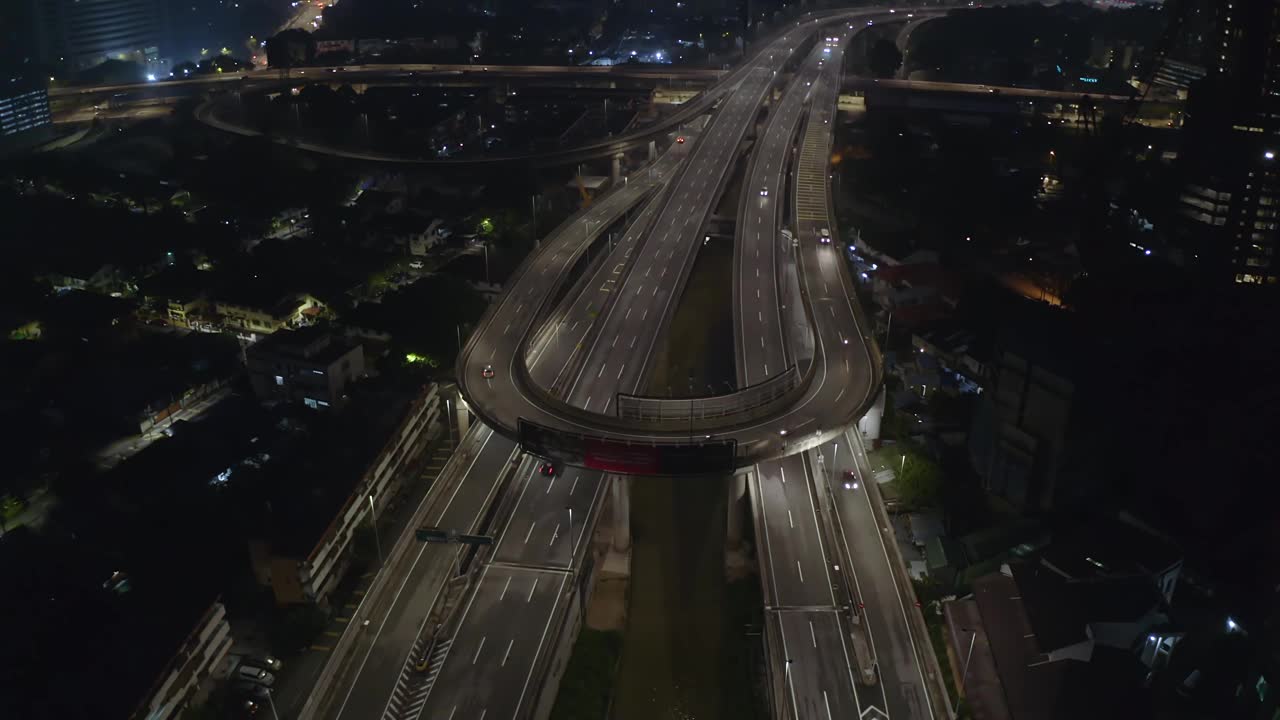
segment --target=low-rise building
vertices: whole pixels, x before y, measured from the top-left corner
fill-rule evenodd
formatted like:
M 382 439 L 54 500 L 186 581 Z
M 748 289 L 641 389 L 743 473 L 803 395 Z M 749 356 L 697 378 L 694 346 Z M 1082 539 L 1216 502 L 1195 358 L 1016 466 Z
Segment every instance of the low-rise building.
M 1034 562 L 1010 561 L 998 571 L 975 579 L 972 597 L 944 604 L 951 644 L 964 664 L 966 698 L 976 717 L 1036 720 L 1078 717 L 1139 717 L 1143 684 L 1153 669 L 1164 668 L 1179 635 L 1171 631 L 1167 608 L 1156 586 L 1141 578 L 1070 581 Z
M 364 376 L 366 372 L 363 344 L 318 326 L 294 330 L 284 330 L 274 333 L 246 350 L 246 359 L 249 376 L 256 395 L 264 401 L 300 402 L 314 409 L 334 407 L 342 404 L 348 384 Z
M 320 301 L 308 294 L 289 293 L 272 301 L 263 302 L 247 299 L 218 299 L 213 308 L 228 328 L 240 331 L 254 340 L 282 329 L 306 324 L 308 317 L 322 311 L 325 306 Z
M 428 442 L 441 432 L 442 403 L 437 385 L 429 384 L 412 397 L 396 389 L 362 392 L 345 412 L 327 418 L 333 423 L 313 432 L 311 441 L 300 446 L 292 457 L 277 460 L 275 486 L 281 495 L 262 525 L 258 539 L 250 543 L 250 556 L 257 581 L 273 590 L 277 602 L 283 605 L 306 602 L 323 604 L 352 561 L 352 543 L 363 527 L 372 533 L 372 520 L 397 496 L 405 480 L 416 479 Z
M 200 684 L 222 661 L 232 645 L 226 611 L 209 577 L 176 568 L 166 568 L 101 552 L 92 542 L 58 539 L 21 529 L 8 533 L 0 547 L 0 559 L 9 580 L 0 589 L 0 628 L 6 640 L 0 647 L 0 670 L 7 681 L 0 697 L 0 716 L 18 718 L 177 720 L 187 706 L 198 701 Z

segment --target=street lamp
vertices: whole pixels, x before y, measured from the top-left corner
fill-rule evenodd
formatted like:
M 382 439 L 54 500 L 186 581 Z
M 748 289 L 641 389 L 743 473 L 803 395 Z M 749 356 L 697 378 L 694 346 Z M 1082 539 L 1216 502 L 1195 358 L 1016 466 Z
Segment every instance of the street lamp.
M 573 533 L 572 527 L 573 517 L 572 506 L 565 506 L 568 513 L 568 526 L 569 556 L 567 566 L 571 573 L 573 569 L 574 550 Z
M 963 691 L 967 677 L 967 672 L 974 647 L 977 634 L 975 630 L 963 628 L 961 629 L 971 633 L 971 639 L 962 671 L 961 688 Z
M 274 704 L 273 696 L 271 688 L 266 688 L 267 694 L 268 703 L 271 710 L 272 716 L 274 720 L 280 720 Z
M 381 568 L 383 564 L 383 557 L 380 545 L 380 541 L 378 529 L 376 523 L 376 510 L 373 494 L 369 494 L 368 498 L 371 510 L 371 524 L 375 538 L 375 546 L 377 550 L 379 561 L 379 567 Z

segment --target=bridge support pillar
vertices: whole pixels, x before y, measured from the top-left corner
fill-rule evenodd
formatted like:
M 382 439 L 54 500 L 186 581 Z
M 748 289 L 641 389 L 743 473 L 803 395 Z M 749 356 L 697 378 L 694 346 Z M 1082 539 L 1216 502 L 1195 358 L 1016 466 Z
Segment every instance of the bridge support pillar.
M 651 140 L 648 144 L 648 160 L 651 162 L 656 160 L 657 156 L 656 141 Z
M 734 549 L 740 547 L 743 541 L 743 527 L 745 510 L 742 505 L 746 494 L 746 474 L 738 473 L 729 478 L 727 505 L 727 548 Z
M 611 182 L 614 186 L 621 181 L 621 174 L 622 162 L 624 155 L 623 153 L 617 153 L 612 157 L 611 172 Z
M 454 411 L 456 414 L 455 423 L 457 430 L 457 437 L 459 442 L 461 442 L 461 438 L 465 436 L 469 429 L 470 414 L 463 402 L 454 402 Z
M 624 476 L 619 476 L 614 479 L 611 489 L 613 508 L 614 531 L 613 536 L 613 550 L 620 552 L 628 552 L 631 543 L 630 526 L 630 494 L 628 482 L 628 478 Z

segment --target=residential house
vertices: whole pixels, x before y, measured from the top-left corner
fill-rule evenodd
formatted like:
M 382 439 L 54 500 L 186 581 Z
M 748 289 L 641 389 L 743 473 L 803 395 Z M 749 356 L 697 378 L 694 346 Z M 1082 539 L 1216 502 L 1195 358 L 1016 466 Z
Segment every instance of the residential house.
M 177 720 L 198 697 L 199 686 L 223 660 L 232 643 L 225 609 L 207 574 L 192 571 L 198 564 L 168 566 L 143 557 L 123 557 L 103 550 L 87 537 L 75 541 L 40 535 L 22 528 L 7 533 L 0 547 L 0 560 L 10 581 L 0 588 L 0 624 L 5 640 L 0 653 L 6 684 L 0 703 L 0 716 L 70 720 L 96 720 L 109 717 L 133 720 Z
M 1047 720 L 1087 717 L 1135 717 L 1143 684 L 1153 668 L 1163 667 L 1178 636 L 1170 632 L 1167 608 L 1156 586 L 1139 577 L 1071 581 L 1036 563 L 1011 560 L 998 571 L 974 580 L 972 597 L 943 604 L 951 643 L 962 663 L 967 700 L 976 717 Z
M 363 345 L 321 327 L 314 326 L 295 330 L 281 330 L 246 349 L 246 358 L 249 376 L 256 395 L 264 401 L 300 402 L 314 409 L 339 406 L 344 402 L 347 385 L 364 376 L 366 372 Z
M 325 305 L 311 295 L 303 293 L 288 293 L 273 300 L 263 302 L 263 298 L 220 298 L 215 301 L 214 310 L 228 328 L 241 331 L 254 340 L 263 335 L 268 335 L 278 330 L 307 324 L 309 319 L 324 311 Z

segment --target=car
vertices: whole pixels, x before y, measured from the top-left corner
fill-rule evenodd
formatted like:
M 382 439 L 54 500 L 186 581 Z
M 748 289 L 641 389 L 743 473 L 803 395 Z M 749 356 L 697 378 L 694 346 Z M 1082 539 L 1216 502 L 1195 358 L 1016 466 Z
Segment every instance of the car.
M 238 695 L 251 699 L 266 699 L 271 691 L 265 686 L 247 681 L 236 681 L 231 685 L 231 689 Z
M 685 141 L 685 137 L 681 136 L 677 136 L 676 141 L 677 144 L 684 144 L 686 140 Z
M 249 663 L 274 672 L 278 672 L 282 668 L 283 664 L 281 660 L 273 656 L 267 655 L 259 657 L 253 657 Z
M 236 670 L 235 677 L 241 680 L 261 685 L 268 688 L 274 684 L 274 676 L 269 672 L 262 668 L 250 665 L 242 664 Z
M 539 473 L 544 476 L 549 477 L 555 477 L 557 473 L 557 470 L 553 462 L 543 462 L 539 468 Z
M 822 244 L 830 244 L 832 240 L 829 228 L 823 228 L 819 230 L 819 239 Z
M 495 372 L 492 365 L 486 365 L 482 370 L 482 377 L 485 379 L 491 379 L 495 377 Z
M 843 474 L 844 481 L 842 486 L 846 489 L 854 490 L 858 489 L 859 485 L 856 473 L 851 470 L 846 470 Z
M 762 187 L 759 194 L 763 197 L 767 197 L 769 193 L 767 186 L 766 187 Z

